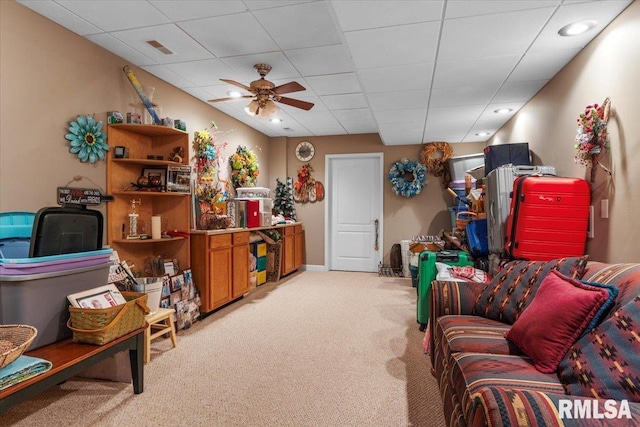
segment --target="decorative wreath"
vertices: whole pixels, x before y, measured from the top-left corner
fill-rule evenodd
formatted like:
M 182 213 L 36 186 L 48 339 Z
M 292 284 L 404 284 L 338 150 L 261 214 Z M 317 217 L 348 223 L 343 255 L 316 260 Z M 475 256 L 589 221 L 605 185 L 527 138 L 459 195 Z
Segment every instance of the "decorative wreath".
M 445 142 L 432 142 L 423 145 L 420 154 L 420 160 L 423 165 L 425 165 L 429 172 L 436 176 L 442 177 L 443 186 L 447 187 L 451 179 L 447 161 L 449 159 L 453 156 L 453 149 L 449 143 Z M 442 154 L 437 157 L 434 156 L 438 151 Z
M 607 168 L 598 160 L 598 156 L 604 151 L 609 149 L 609 139 L 607 129 L 610 107 L 610 99 L 606 98 L 602 105 L 595 104 L 586 106 L 584 111 L 577 120 L 578 124 L 575 139 L 577 152 L 574 157 L 575 163 L 591 168 L 591 181 L 594 182 L 595 178 L 595 171 L 598 164 L 611 177 L 611 171 Z
M 399 161 L 394 162 L 390 169 L 388 177 L 393 187 L 394 192 L 398 195 L 409 198 L 414 196 L 420 193 L 427 182 L 426 175 L 426 167 L 422 164 L 416 161 L 411 161 L 405 158 L 404 158 Z M 413 180 L 409 181 L 404 178 L 406 174 L 413 174 Z

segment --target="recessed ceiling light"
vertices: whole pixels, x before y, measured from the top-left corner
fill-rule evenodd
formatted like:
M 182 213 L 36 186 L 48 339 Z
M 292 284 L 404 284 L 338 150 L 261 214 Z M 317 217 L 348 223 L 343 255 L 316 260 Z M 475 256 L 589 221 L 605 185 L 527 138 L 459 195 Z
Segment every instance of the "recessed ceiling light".
M 269 120 L 273 123 L 279 123 L 283 121 L 279 118 L 273 118 Z
M 230 97 L 235 98 L 239 98 L 243 95 L 238 91 L 228 91 L 227 94 Z
M 494 110 L 494 113 L 500 114 L 504 114 L 509 113 L 513 111 L 513 109 L 509 108 L 502 108 L 500 109 Z
M 490 132 L 480 132 L 475 134 L 477 136 L 489 136 L 490 134 Z
M 591 20 L 586 20 L 567 25 L 561 28 L 558 32 L 559 35 L 564 36 L 573 36 L 585 33 L 587 31 L 593 28 L 597 25 L 597 21 Z

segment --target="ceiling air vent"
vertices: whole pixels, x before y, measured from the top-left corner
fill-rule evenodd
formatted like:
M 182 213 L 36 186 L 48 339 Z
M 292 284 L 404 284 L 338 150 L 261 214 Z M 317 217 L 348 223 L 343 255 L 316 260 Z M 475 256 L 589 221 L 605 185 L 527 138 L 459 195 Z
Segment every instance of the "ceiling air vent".
M 149 45 L 166 55 L 172 55 L 175 53 L 169 49 L 156 40 L 150 40 L 145 42 L 149 44 Z

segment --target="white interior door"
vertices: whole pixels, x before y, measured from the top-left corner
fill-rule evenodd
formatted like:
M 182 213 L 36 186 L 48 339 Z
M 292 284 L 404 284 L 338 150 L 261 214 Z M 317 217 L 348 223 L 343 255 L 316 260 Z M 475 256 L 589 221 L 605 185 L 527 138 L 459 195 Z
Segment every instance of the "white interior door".
M 338 270 L 372 272 L 378 271 L 378 265 L 382 258 L 381 254 L 382 248 L 383 191 L 382 153 L 364 153 L 351 155 L 330 155 L 326 157 L 328 190 L 327 217 L 327 239 L 325 259 L 329 262 L 329 270 Z

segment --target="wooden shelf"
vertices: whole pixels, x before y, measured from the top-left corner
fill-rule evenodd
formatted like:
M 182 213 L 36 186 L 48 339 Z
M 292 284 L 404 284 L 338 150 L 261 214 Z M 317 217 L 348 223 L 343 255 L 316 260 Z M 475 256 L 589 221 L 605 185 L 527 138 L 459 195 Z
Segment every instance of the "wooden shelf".
M 139 244 L 158 243 L 162 243 L 166 242 L 175 241 L 185 240 L 185 237 L 170 237 L 172 238 L 152 239 L 113 239 L 111 242 L 121 244 Z
M 170 192 L 148 191 L 113 191 L 109 194 L 121 196 L 150 196 L 154 197 L 158 196 L 167 197 L 181 197 L 192 196 L 188 193 Z
M 185 131 L 166 126 L 156 125 L 132 124 L 110 124 L 109 127 L 121 129 L 134 133 L 149 136 L 163 136 L 171 134 L 177 134 L 175 135 L 183 134 L 187 135 L 189 134 Z
M 183 164 L 168 160 L 157 160 L 145 159 L 139 158 L 141 159 L 123 158 L 112 159 L 114 163 L 122 163 L 139 165 L 146 166 L 184 166 Z

